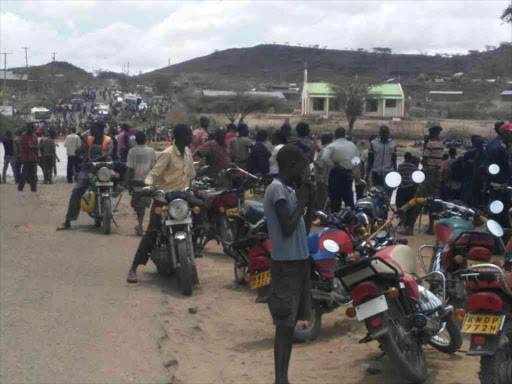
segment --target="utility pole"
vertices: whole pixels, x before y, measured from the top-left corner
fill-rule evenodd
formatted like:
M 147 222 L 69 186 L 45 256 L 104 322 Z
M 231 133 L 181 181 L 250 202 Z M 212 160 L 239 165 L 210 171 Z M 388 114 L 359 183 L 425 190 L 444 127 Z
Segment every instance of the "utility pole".
M 129 77 L 129 70 L 130 64 L 128 60 L 127 67 L 127 74 Z
M 56 52 L 52 52 L 52 90 L 54 85 L 55 79 L 55 71 L 54 64 L 53 64 L 55 61 Z
M 30 47 L 23 47 L 21 48 L 25 50 L 26 65 L 26 69 L 27 85 L 27 95 L 30 92 L 29 79 L 28 60 L 28 49 L 30 49 Z
M 3 52 L 1 54 L 5 55 L 4 56 L 4 78 L 3 97 L 3 104 L 6 105 L 6 101 L 7 87 L 6 77 L 7 71 L 6 72 L 7 67 L 6 65 L 7 59 L 7 55 L 13 54 L 14 53 Z

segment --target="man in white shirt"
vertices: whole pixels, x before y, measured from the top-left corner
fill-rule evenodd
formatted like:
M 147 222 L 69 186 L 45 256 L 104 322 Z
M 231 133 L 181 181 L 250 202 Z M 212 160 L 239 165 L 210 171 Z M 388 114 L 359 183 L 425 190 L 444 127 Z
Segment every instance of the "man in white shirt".
M 359 152 L 355 144 L 349 141 L 345 137 L 345 129 L 341 127 L 336 129 L 335 134 L 335 141 L 327 146 L 324 150 L 321 159 L 326 166 L 331 169 L 328 180 L 329 197 L 331 201 L 331 212 L 338 212 L 341 208 L 342 199 L 346 206 L 354 208 L 354 203 L 353 184 L 354 176 L 353 171 L 354 165 L 352 161 L 355 157 L 359 157 Z
M 66 147 L 68 160 L 67 165 L 67 177 L 68 183 L 73 183 L 73 174 L 77 174 L 79 166 L 80 161 L 79 152 L 81 148 L 81 141 L 80 137 L 76 133 L 76 128 L 72 126 L 71 130 L 71 134 L 68 135 L 65 140 L 64 145 Z
M 143 236 L 143 222 L 145 214 L 145 209 L 150 207 L 151 202 L 151 198 L 142 196 L 143 183 L 146 177 L 155 164 L 156 162 L 156 154 L 154 149 L 145 145 L 146 141 L 146 136 L 143 131 L 136 134 L 136 146 L 129 150 L 126 164 L 128 168 L 127 176 L 129 181 L 135 181 L 142 185 L 133 187 L 131 204 L 137 214 L 138 224 L 135 228 L 136 232 L 139 236 Z

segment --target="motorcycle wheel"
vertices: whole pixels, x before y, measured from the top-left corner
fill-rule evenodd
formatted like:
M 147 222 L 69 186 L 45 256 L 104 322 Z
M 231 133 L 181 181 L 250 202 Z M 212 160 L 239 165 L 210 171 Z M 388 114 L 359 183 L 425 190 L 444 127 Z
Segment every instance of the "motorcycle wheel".
M 234 239 L 233 232 L 231 225 L 227 216 L 224 216 L 220 218 L 220 233 L 222 241 L 228 243 L 232 243 Z
M 406 329 L 406 317 L 401 305 L 397 300 L 388 300 L 389 312 L 390 319 L 389 322 L 389 329 L 388 333 L 378 339 L 383 350 L 397 367 L 397 371 L 407 380 L 412 383 L 422 383 L 426 380 L 428 373 L 424 352 L 421 345 L 417 340 L 413 339 Z
M 294 341 L 298 343 L 316 340 L 321 330 L 322 316 L 322 312 L 319 304 L 312 300 L 311 315 L 309 321 L 298 321 L 295 327 L 294 332 Z
M 94 221 L 95 219 L 95 224 L 94 224 L 96 228 L 100 228 L 102 224 L 102 222 L 101 218 L 95 218 Z
M 440 352 L 452 354 L 458 351 L 461 347 L 463 343 L 462 335 L 459 327 L 452 314 L 451 313 L 446 322 L 446 328 L 442 333 L 431 338 L 428 343 L 434 348 L 440 351 Z
M 179 262 L 178 285 L 184 295 L 188 296 L 192 295 L 193 286 L 192 267 L 188 255 L 187 246 L 186 241 L 179 241 L 176 245 L 176 249 Z
M 247 266 L 244 265 L 238 261 L 235 261 L 234 266 L 234 276 L 236 284 L 241 285 L 245 285 L 246 283 L 245 276 L 247 272 Z
M 105 198 L 102 200 L 103 224 L 103 228 L 104 234 L 108 235 L 111 233 L 112 213 L 112 209 L 111 202 L 109 198 Z
M 486 356 L 481 356 L 481 369 L 479 374 L 480 382 L 482 384 L 509 384 L 510 382 L 506 376 L 508 376 L 507 372 L 503 369 L 512 359 L 512 317 L 507 316 L 503 329 L 500 335 L 499 345 L 500 345 L 498 349 L 494 355 Z

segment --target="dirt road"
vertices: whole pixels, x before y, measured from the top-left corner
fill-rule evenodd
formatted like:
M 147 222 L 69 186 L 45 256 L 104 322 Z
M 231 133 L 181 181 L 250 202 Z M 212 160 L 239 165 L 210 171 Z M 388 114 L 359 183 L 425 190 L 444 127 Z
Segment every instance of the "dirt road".
M 139 269 L 139 284 L 127 285 L 125 278 L 139 239 L 133 234 L 134 218 L 126 195 L 116 216 L 120 227 L 114 227 L 112 236 L 105 236 L 95 229 L 90 218 L 82 214 L 74 230 L 56 233 L 55 228 L 63 220 L 71 187 L 67 184 L 39 185 L 40 193 L 17 193 L 14 185 L 0 185 L 0 356 L 0 382 L 77 384 L 116 383 L 273 383 L 273 329 L 267 306 L 254 303 L 255 294 L 244 287 L 237 287 L 233 281 L 232 263 L 213 243 L 204 258 L 197 260 L 201 285 L 191 298 L 181 296 L 174 282 L 160 277 L 151 263 Z M 386 357 L 381 357 L 376 343 L 358 344 L 366 330 L 356 321 L 346 318 L 343 310 L 324 316 L 321 334 L 316 342 L 295 346 L 289 375 L 293 383 L 398 384 L 403 382 Z M 428 383 L 459 384 L 478 384 L 479 360 L 459 354 L 448 356 L 426 347 L 427 359 L 431 374 Z M 425 240 L 418 236 L 412 243 L 416 249 Z

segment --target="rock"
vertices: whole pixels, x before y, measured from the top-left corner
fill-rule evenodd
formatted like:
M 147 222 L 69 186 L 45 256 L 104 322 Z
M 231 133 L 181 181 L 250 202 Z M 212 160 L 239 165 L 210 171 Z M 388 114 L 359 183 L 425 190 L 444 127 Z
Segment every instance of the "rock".
M 199 326 L 195 326 L 192 328 L 196 331 L 202 331 L 202 328 Z
M 174 367 L 178 365 L 178 361 L 175 359 L 171 359 L 169 360 L 164 363 L 164 367 L 167 368 Z
M 196 314 L 198 312 L 198 308 L 196 307 L 189 307 L 188 310 L 189 314 Z
M 369 368 L 366 369 L 366 372 L 370 375 L 376 375 L 381 374 L 382 371 L 379 369 L 369 367 Z

